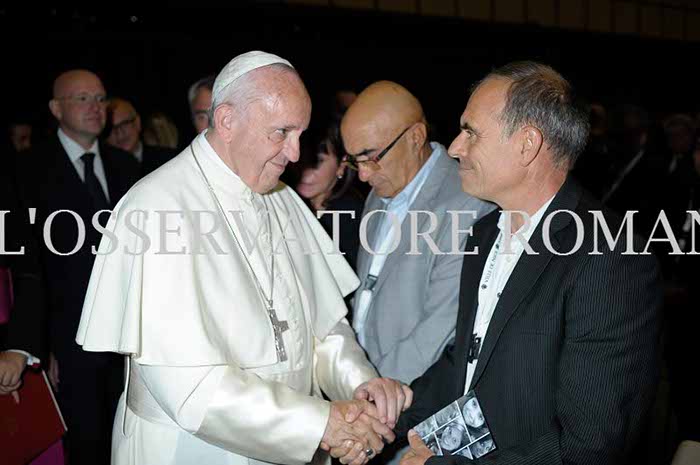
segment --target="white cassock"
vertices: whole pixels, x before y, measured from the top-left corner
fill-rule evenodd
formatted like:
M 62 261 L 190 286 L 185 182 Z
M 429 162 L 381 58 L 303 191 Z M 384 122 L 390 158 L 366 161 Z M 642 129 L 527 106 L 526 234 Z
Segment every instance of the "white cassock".
M 350 399 L 356 386 L 376 376 L 345 319 L 346 309 L 343 297 L 357 287 L 359 281 L 341 255 L 333 254 L 333 242 L 296 194 L 284 185 L 265 196 L 270 213 L 273 244 L 275 249 L 274 304 L 278 319 L 288 322 L 289 328 L 281 334 L 288 359 L 279 363 L 271 320 L 257 291 L 252 274 L 220 213 L 189 148 L 134 186 L 118 204 L 108 224 L 96 258 L 76 340 L 86 351 L 112 351 L 128 355 L 128 380 L 114 422 L 112 464 L 173 464 L 202 465 L 267 463 L 300 464 L 311 462 L 324 432 L 330 408 L 321 391 L 332 399 Z M 270 252 L 268 223 L 262 196 L 251 191 L 217 156 L 202 133 L 191 145 L 225 211 L 243 211 L 237 223 L 233 214 L 228 217 L 244 248 L 246 232 L 253 242 L 260 227 L 261 234 L 248 258 L 267 296 L 270 291 Z M 217 219 L 219 228 L 207 235 Z

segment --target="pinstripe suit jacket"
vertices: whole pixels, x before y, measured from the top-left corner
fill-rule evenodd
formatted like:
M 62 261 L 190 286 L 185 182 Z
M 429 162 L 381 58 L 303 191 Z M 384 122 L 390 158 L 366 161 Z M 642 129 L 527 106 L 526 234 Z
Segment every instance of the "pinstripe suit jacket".
M 574 211 L 582 220 L 579 233 L 584 236 L 580 250 L 567 256 L 558 256 L 547 250 L 542 238 L 543 220 L 533 234 L 529 244 L 538 255 L 523 254 L 502 293 L 486 334 L 470 388 L 475 389 L 498 449 L 476 463 L 520 465 L 577 464 L 627 464 L 630 451 L 637 443 L 653 398 L 657 378 L 659 322 L 662 293 L 656 258 L 648 255 L 622 255 L 624 239 L 611 251 L 600 234 L 600 255 L 592 255 L 594 222 L 589 211 L 602 209 L 569 178 L 558 192 L 547 213 L 562 209 Z M 477 306 L 478 287 L 485 262 L 498 231 L 497 224 L 499 212 L 495 211 L 478 222 L 465 250 L 480 249 L 478 254 L 465 257 L 461 279 L 460 302 L 455 342 L 426 373 L 412 384 L 415 394 L 415 404 L 400 418 L 397 431 L 402 433 L 463 394 L 466 375 L 467 351 Z M 560 212 L 552 219 L 549 236 L 555 251 L 566 252 L 573 248 L 577 237 L 577 225 L 570 214 Z M 468 460 L 462 457 L 433 457 L 426 462 L 430 465 L 445 465 Z M 613 235 L 619 229 L 620 221 L 603 211 Z M 635 251 L 641 251 L 644 245 L 635 237 Z

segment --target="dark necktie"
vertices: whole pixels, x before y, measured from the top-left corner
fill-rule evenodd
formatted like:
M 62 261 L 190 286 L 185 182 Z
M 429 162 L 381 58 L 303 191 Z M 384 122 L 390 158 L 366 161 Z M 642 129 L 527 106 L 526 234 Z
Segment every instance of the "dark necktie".
M 98 210 L 108 209 L 109 205 L 102 187 L 94 171 L 94 163 L 95 153 L 87 152 L 80 157 L 83 162 L 85 167 L 85 184 L 92 199 L 94 207 Z

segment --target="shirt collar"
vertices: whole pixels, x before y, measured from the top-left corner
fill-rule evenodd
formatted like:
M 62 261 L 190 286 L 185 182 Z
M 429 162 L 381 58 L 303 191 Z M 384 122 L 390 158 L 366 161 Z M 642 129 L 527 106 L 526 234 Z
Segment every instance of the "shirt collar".
M 411 205 L 417 196 L 419 192 L 442 153 L 446 153 L 445 147 L 437 142 L 431 142 L 430 146 L 433 150 L 428 159 L 419 170 L 411 181 L 393 198 L 381 198 L 385 205 L 392 206 L 404 204 Z
M 140 140 L 133 154 L 139 163 L 143 163 L 143 151 L 144 149 L 143 144 Z
M 94 153 L 98 158 L 100 155 L 99 145 L 97 139 L 88 150 L 85 149 L 71 138 L 60 128 L 58 130 L 58 137 L 60 142 L 72 163 L 76 163 L 84 154 L 89 152 Z
M 525 224 L 518 229 L 515 234 L 520 233 L 529 241 L 529 240 L 554 198 L 556 194 L 541 206 L 535 214 L 531 216 L 529 225 Z M 502 233 L 505 227 L 505 214 L 501 211 L 498 222 L 498 227 Z M 516 216 L 517 213 L 511 214 Z
M 208 131 L 208 128 L 194 138 L 192 143 L 197 159 L 200 163 L 208 179 L 212 184 L 230 194 L 234 194 L 239 198 L 251 201 L 255 195 L 259 195 L 254 192 L 246 185 L 242 179 L 229 168 L 216 152 L 205 136 Z

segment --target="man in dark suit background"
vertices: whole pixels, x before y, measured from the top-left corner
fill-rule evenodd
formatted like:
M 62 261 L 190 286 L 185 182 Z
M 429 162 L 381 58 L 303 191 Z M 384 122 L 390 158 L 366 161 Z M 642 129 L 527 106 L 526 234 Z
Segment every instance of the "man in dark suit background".
M 104 87 L 96 75 L 83 69 L 64 72 L 56 79 L 49 107 L 59 126 L 57 134 L 17 160 L 16 176 L 19 204 L 18 215 L 26 222 L 29 208 L 36 208 L 36 218 L 32 222 L 32 238 L 25 241 L 25 246 L 32 248 L 28 243 L 41 244 L 36 273 L 43 276 L 46 308 L 36 305 L 14 310 L 22 312 L 22 318 L 9 330 L 13 333 L 7 349 L 20 349 L 26 353 L 13 352 L 22 357 L 39 355 L 28 344 L 42 328 L 35 323 L 45 312 L 48 320 L 48 345 L 52 356 L 51 377 L 57 389 L 57 397 L 68 427 L 67 445 L 70 464 L 108 464 L 110 457 L 110 440 L 115 408 L 123 386 L 123 358 L 114 354 L 84 352 L 74 341 L 94 258 L 92 247 L 98 247 L 101 236 L 93 224 L 93 218 L 97 211 L 112 209 L 139 176 L 139 164 L 127 153 L 97 141 L 105 126 L 107 102 Z M 109 214 L 103 212 L 98 221 L 104 225 Z M 50 224 L 49 234 L 44 233 Z
M 460 120 L 461 130 L 448 152 L 459 159 L 463 189 L 476 197 L 497 203 L 501 210 L 526 212 L 530 221 L 517 213 L 507 215 L 496 210 L 476 224 L 465 250 L 479 252 L 465 256 L 462 271 L 456 341 L 426 373 L 412 384 L 416 401 L 400 418 L 396 431 L 399 435 L 472 389 L 476 393 L 497 449 L 475 462 L 493 464 L 628 464 L 631 451 L 638 442 L 656 389 L 658 358 L 659 315 L 662 294 L 656 260 L 651 255 L 622 255 L 626 247 L 624 238 L 611 248 L 598 230 L 600 254 L 592 254 L 595 224 L 590 210 L 601 210 L 600 204 L 583 191 L 568 174 L 586 141 L 588 126 L 585 113 L 575 104 L 569 83 L 552 68 L 532 62 L 518 62 L 493 71 L 477 85 Z M 467 463 L 467 458 L 455 456 L 436 457 L 413 432 L 408 434 L 412 449 L 402 459 L 402 465 Z M 614 235 L 622 223 L 604 210 L 601 215 Z M 520 234 L 522 241 L 515 237 L 508 243 L 508 233 Z M 635 236 L 634 251 L 644 249 Z M 548 219 L 550 212 L 565 210 Z
M 159 147 L 145 144 L 142 140 L 142 125 L 140 115 L 129 101 L 121 98 L 112 98 L 109 103 L 108 110 L 108 118 L 111 128 L 106 141 L 115 147 L 130 153 L 138 162 L 141 167 L 141 177 L 146 175 L 158 168 L 176 155 L 176 151 L 163 147 Z
M 3 163 L 0 172 L 0 211 L 6 212 L 0 225 L 4 249 L 0 256 L 0 268 L 6 269 L 5 280 L 1 285 L 6 286 L 5 293 L 0 298 L 7 299 L 0 304 L 11 310 L 6 326 L 0 324 L 0 395 L 10 394 L 20 388 L 22 375 L 26 366 L 47 357 L 44 331 L 46 315 L 43 310 L 45 303 L 44 286 L 38 261 L 38 250 L 34 242 L 29 223 L 19 213 L 19 203 L 15 174 L 15 160 L 9 156 Z M 29 359 L 33 353 L 36 359 Z

